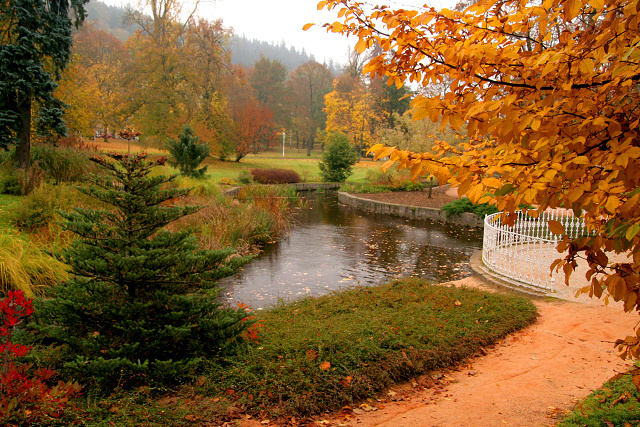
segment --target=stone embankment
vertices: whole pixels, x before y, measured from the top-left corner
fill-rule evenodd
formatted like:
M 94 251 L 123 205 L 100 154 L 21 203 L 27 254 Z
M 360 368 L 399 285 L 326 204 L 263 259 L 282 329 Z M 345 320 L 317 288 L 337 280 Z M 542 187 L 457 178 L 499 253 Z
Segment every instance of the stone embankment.
M 338 192 L 338 198 L 339 202 L 368 212 L 398 216 L 411 219 L 424 219 L 438 222 L 454 224 L 474 228 L 483 228 L 484 224 L 481 218 L 472 213 L 464 213 L 460 215 L 447 216 L 446 212 L 436 208 L 412 206 L 396 204 L 361 198 L 351 194 L 343 192 Z

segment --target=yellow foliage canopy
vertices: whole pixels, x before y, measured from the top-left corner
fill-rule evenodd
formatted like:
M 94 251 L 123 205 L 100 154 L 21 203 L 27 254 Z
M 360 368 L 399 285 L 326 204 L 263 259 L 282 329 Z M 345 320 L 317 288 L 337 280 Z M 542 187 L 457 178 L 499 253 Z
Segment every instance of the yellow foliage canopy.
M 426 87 L 447 77 L 451 83 L 443 96 L 417 96 L 412 103 L 414 119 L 429 118 L 456 129 L 466 123 L 468 141 L 460 151 L 443 142 L 438 145 L 438 154 L 415 153 L 382 146 L 371 147 L 378 158 L 388 155 L 403 168 L 410 168 L 414 175 L 435 174 L 440 181 L 455 184 L 475 202 L 489 201 L 505 212 L 514 212 L 522 204 L 534 204 L 540 212 L 548 208 L 565 207 L 584 217 L 595 237 L 563 241 L 557 249 L 569 252 L 566 258 L 553 266 L 571 273 L 577 255 L 588 259 L 590 286 L 583 291 L 599 297 L 605 289 L 614 300 L 624 300 L 626 310 L 640 310 L 640 208 L 640 141 L 638 130 L 640 119 L 640 41 L 638 0 L 544 0 L 536 3 L 517 0 L 480 0 L 463 11 L 425 9 L 418 11 L 380 7 L 365 9 L 363 3 L 352 0 L 330 0 L 321 2 L 318 7 L 342 10 L 342 22 L 324 25 L 331 31 L 358 37 L 358 47 L 381 46 L 383 53 L 368 62 L 365 73 L 389 76 L 395 82 L 413 82 Z M 620 343 L 625 355 L 640 356 L 640 332 Z M 632 252 L 630 263 L 610 264 L 606 251 Z M 554 232 L 563 232 L 553 224 Z

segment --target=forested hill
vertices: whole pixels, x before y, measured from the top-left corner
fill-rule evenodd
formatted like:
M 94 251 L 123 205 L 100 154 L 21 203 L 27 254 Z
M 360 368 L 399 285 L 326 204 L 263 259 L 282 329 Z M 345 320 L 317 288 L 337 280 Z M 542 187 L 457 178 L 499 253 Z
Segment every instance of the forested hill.
M 279 60 L 291 72 L 304 63 L 314 58 L 313 53 L 307 53 L 303 48 L 301 52 L 294 47 L 290 47 L 283 41 L 278 44 L 271 43 L 255 39 L 249 39 L 244 36 L 235 35 L 229 43 L 229 48 L 232 52 L 232 63 L 250 67 L 262 56 L 274 60 Z M 124 25 L 125 8 L 107 5 L 99 1 L 92 1 L 87 4 L 88 21 L 93 21 L 97 27 L 112 34 L 124 42 L 130 36 L 134 33 L 136 25 Z M 338 72 L 339 64 L 329 63 L 328 68 L 334 72 Z

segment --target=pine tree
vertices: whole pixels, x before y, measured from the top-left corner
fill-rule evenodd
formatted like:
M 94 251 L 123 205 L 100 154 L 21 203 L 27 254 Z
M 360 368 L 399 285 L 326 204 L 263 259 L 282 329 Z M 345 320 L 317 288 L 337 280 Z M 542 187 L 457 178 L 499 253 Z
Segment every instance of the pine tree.
M 216 301 L 215 279 L 233 272 L 246 259 L 238 257 L 231 263 L 226 261 L 232 251 L 228 249 L 218 251 L 198 250 L 194 236 L 187 230 L 169 232 L 163 229 L 167 224 L 199 209 L 174 205 L 172 201 L 185 194 L 185 190 L 162 187 L 174 177 L 148 176 L 155 163 L 145 160 L 145 155 L 111 155 L 115 161 L 100 158 L 93 158 L 109 173 L 90 178 L 93 185 L 79 190 L 105 203 L 109 208 L 91 210 L 78 208 L 68 213 L 61 213 L 65 220 L 63 227 L 79 237 L 59 254 L 59 258 L 70 266 L 74 278 L 55 287 L 53 298 L 41 302 L 39 313 L 41 329 L 50 339 L 67 344 L 75 358 L 63 365 L 86 380 L 90 378 L 101 386 L 132 385 L 143 383 L 174 383 L 189 375 L 204 360 L 231 354 L 243 345 L 242 333 L 251 325 L 244 311 L 222 308 Z
M 187 125 L 183 129 L 177 141 L 171 140 L 165 145 L 175 160 L 168 162 L 173 166 L 177 166 L 183 175 L 195 178 L 202 178 L 206 172 L 207 166 L 197 169 L 201 163 L 209 154 L 209 149 L 208 145 L 199 143 L 194 131 L 191 127 Z

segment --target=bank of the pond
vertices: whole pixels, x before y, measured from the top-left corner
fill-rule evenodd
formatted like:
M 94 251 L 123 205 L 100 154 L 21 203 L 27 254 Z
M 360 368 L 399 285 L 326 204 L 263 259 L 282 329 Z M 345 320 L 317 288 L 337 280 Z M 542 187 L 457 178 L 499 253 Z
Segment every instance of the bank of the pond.
M 397 216 L 410 219 L 426 220 L 463 226 L 473 228 L 483 228 L 483 219 L 472 213 L 465 213 L 448 217 L 446 212 L 436 207 L 414 206 L 406 204 L 394 203 L 395 193 L 383 193 L 384 200 L 373 200 L 377 195 L 369 195 L 361 196 L 339 191 L 338 196 L 340 203 L 360 209 L 367 212 Z M 428 198 L 426 192 L 414 192 L 416 197 Z M 456 198 L 451 198 L 452 202 Z
M 338 183 L 296 183 L 292 184 L 285 184 L 285 186 L 293 188 L 297 191 L 317 191 L 336 190 L 340 188 L 342 184 Z M 243 187 L 234 187 L 228 189 L 223 192 L 226 195 L 230 197 L 234 197 L 241 191 Z

